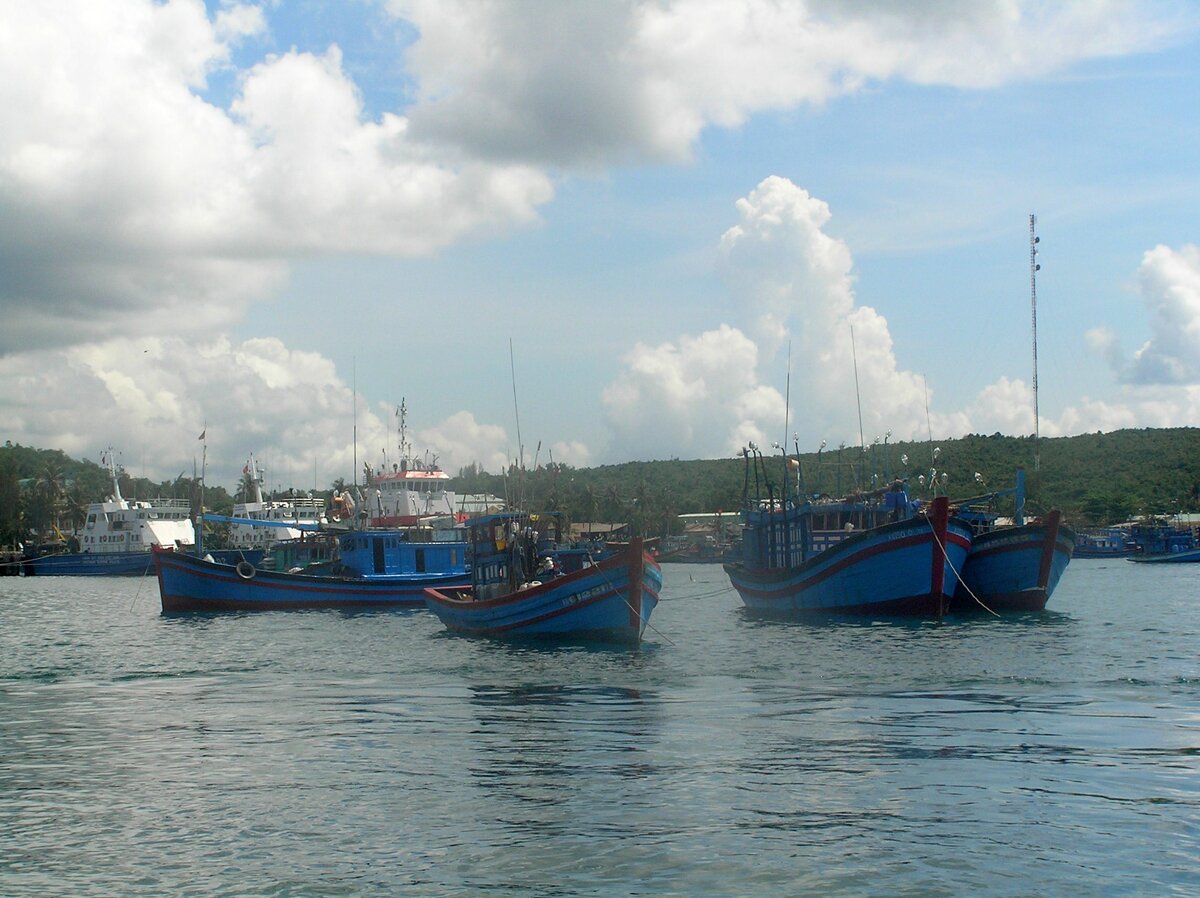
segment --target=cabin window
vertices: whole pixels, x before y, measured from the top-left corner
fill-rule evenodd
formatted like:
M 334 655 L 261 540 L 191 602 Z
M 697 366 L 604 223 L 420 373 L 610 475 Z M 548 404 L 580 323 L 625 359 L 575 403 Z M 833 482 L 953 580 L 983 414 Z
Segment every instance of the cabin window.
M 418 573 L 423 573 L 426 571 L 425 560 L 425 549 L 417 549 L 415 552 L 415 571 Z

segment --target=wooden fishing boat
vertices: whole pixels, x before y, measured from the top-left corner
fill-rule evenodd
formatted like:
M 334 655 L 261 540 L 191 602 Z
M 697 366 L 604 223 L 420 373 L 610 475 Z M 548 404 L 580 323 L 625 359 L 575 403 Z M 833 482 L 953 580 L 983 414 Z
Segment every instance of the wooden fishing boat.
M 425 528 L 351 531 L 340 535 L 340 561 L 332 574 L 320 575 L 262 570 L 245 561 L 230 565 L 167 550 L 156 550 L 153 555 L 163 612 L 243 611 L 336 608 L 424 607 L 424 590 L 429 587 L 451 587 L 469 583 L 465 542 L 433 539 Z
M 645 549 L 641 539 L 609 547 L 602 558 L 559 553 L 555 517 L 506 513 L 470 521 L 472 585 L 449 589 L 436 586 L 425 590 L 426 605 L 449 630 L 466 635 L 514 639 L 547 638 L 633 644 L 640 642 L 662 587 L 661 568 Z
M 1073 558 L 1123 558 L 1133 554 L 1137 549 L 1136 543 L 1131 540 L 1126 530 L 1118 527 L 1076 531 L 1076 541 L 1073 554 Z
M 958 518 L 970 518 L 974 532 L 971 549 L 962 572 L 963 585 L 956 595 L 956 610 L 1026 611 L 1044 609 L 1071 558 L 1075 539 L 1074 532 L 1063 524 L 1060 511 L 1052 511 L 1043 522 L 1025 522 L 1024 470 L 1018 468 L 1015 487 L 986 495 L 982 509 L 972 508 L 976 500 L 959 503 Z M 1039 240 L 1035 232 L 1036 217 L 1029 215 L 1029 229 L 1033 364 L 1032 381 L 1034 424 L 1034 471 L 1040 468 L 1038 394 L 1036 273 L 1040 267 L 1037 262 Z M 1000 526 L 995 504 L 998 497 L 1014 496 L 1014 513 L 1011 525 Z M 982 476 L 977 472 L 975 481 L 983 483 Z
M 956 517 L 969 523 L 973 532 L 971 547 L 961 571 L 962 583 L 951 606 L 956 611 L 1040 611 L 1044 609 L 1072 558 L 1076 539 L 1074 531 L 1063 522 L 1061 510 L 1051 510 L 1043 519 L 1027 521 L 1025 514 L 1025 489 L 1024 470 L 1018 469 L 1014 487 L 958 502 L 954 513 Z M 1014 499 L 1012 523 L 1002 523 L 997 502 L 1010 496 Z
M 885 490 L 846 499 L 826 501 L 800 497 L 794 502 L 785 487 L 782 498 L 775 497 L 760 453 L 753 449 L 746 452 L 747 474 L 743 500 L 743 561 L 723 566 L 733 586 L 749 610 L 777 615 L 835 614 L 942 617 L 958 584 L 957 574 L 971 545 L 971 530 L 965 523 L 950 518 L 948 500 L 939 496 L 926 508 L 916 508 L 900 482 Z M 750 470 L 755 470 L 754 483 L 766 485 L 767 496 L 749 494 Z
M 952 609 L 958 611 L 989 609 L 996 612 L 1043 610 L 1071 560 L 1075 539 L 1073 531 L 1063 523 L 1061 511 L 1054 509 L 1043 520 L 996 528 L 975 534 L 962 573 L 962 584 L 956 594 Z
M 1200 563 L 1200 545 L 1193 530 L 1174 526 L 1164 519 L 1159 518 L 1148 524 L 1137 525 L 1131 528 L 1130 535 L 1138 550 L 1127 559 L 1138 563 L 1151 564 Z

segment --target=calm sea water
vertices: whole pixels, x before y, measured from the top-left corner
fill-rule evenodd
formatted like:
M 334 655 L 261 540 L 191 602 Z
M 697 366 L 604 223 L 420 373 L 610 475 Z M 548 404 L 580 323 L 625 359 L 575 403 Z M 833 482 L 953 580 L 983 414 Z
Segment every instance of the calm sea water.
M 515 647 L 449 636 L 428 613 L 287 613 L 169 618 L 161 616 L 153 579 L 0 578 L 0 894 L 7 896 L 378 896 L 1193 895 L 1200 889 L 1200 564 L 1172 569 L 1079 559 L 1072 562 L 1047 613 L 998 620 L 975 616 L 934 623 L 854 622 L 807 624 L 755 620 L 745 614 L 719 566 L 665 566 L 665 591 L 641 650 Z

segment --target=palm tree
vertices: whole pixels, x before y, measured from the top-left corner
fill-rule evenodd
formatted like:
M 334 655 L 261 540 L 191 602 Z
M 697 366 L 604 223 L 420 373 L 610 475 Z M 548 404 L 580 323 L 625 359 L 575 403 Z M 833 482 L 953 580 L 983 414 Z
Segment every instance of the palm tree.
M 68 526 L 73 530 L 77 530 L 85 523 L 89 503 L 82 486 L 77 482 L 73 482 L 71 487 L 65 494 L 64 501 Z
M 43 466 L 34 488 L 35 502 L 38 507 L 37 520 L 42 529 L 50 527 L 58 531 L 62 508 L 62 500 L 65 495 L 63 471 L 53 461 L 47 461 Z
M 623 504 L 615 485 L 608 487 L 605 491 L 605 498 L 606 500 L 608 523 L 618 523 L 622 515 Z

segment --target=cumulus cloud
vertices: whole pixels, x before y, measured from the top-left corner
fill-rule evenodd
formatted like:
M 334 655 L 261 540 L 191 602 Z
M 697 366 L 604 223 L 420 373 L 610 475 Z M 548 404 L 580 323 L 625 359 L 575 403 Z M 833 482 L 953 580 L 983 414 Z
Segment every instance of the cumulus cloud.
M 770 427 L 777 440 L 782 434 L 785 402 L 779 391 L 758 382 L 758 347 L 743 333 L 725 324 L 716 330 L 653 347 L 638 343 L 622 360 L 621 374 L 601 394 L 608 427 L 625 458 L 706 457 L 735 454 L 749 440 L 769 446 L 765 428 Z
M 185 328 L 212 332 L 239 318 L 246 303 L 279 288 L 291 259 L 336 251 L 423 255 L 472 234 L 531 222 L 553 192 L 547 175 L 526 165 L 484 163 L 448 148 L 436 154 L 409 139 L 406 119 L 392 113 L 367 121 L 358 89 L 346 74 L 336 45 L 319 55 L 294 52 L 266 57 L 239 76 L 240 91 L 228 111 L 201 98 L 211 73 L 230 66 L 230 42 L 250 38 L 264 28 L 261 8 L 227 6 L 211 21 L 197 0 L 97 0 L 83 5 L 50 1 L 8 6 L 0 36 L 0 310 L 5 316 L 0 353 L 31 347 L 51 348 L 132 333 L 152 334 Z
M 1149 49 L 1172 38 L 1176 24 L 1167 12 L 1152 16 L 1133 4 L 1086 0 L 1048 5 L 1016 0 L 920 3 L 746 0 L 675 0 L 611 4 L 543 2 L 517 4 L 471 0 L 390 0 L 392 13 L 414 24 L 421 36 L 408 61 L 420 79 L 419 101 L 411 116 L 414 132 L 494 158 L 533 160 L 560 166 L 595 166 L 637 157 L 676 162 L 689 158 L 699 134 L 708 126 L 737 127 L 755 113 L 819 104 L 893 79 L 966 88 L 984 88 L 1064 69 L 1079 60 Z
M 1004 0 L 971 4 L 912 5 L 694 1 L 587 4 L 396 0 L 387 7 L 419 36 L 403 58 L 414 85 L 412 106 L 370 118 L 338 48 L 261 56 L 244 69 L 234 69 L 231 49 L 268 46 L 271 5 L 224 2 L 209 16 L 201 0 L 49 0 L 8 6 L 0 36 L 0 311 L 6 315 L 0 353 L 184 328 L 212 334 L 238 320 L 247 304 L 279 290 L 293 260 L 329 253 L 428 254 L 465 238 L 530 224 L 554 190 L 545 166 L 595 168 L 625 161 L 686 159 L 704 127 L 734 127 L 756 112 L 819 103 L 890 77 L 977 88 L 1093 56 L 1144 49 L 1164 40 L 1173 22 L 1167 13 L 1145 16 L 1121 3 L 1080 2 L 1044 7 Z M 235 97 L 226 109 L 204 98 L 209 79 L 217 72 L 234 77 Z
M 788 380 L 787 353 L 794 359 L 789 425 L 809 447 L 824 439 L 856 444 L 860 437 L 856 396 L 862 398 L 862 438 L 869 441 L 890 431 L 898 438 L 912 438 L 926 432 L 926 385 L 922 375 L 899 368 L 886 319 L 872 308 L 855 304 L 850 248 L 822 230 L 831 217 L 828 205 L 782 177 L 769 177 L 736 204 L 741 221 L 721 237 L 720 250 L 725 278 L 739 306 L 740 327 L 728 323 L 713 331 L 654 347 L 639 344 L 625 357 L 622 373 L 604 392 L 605 416 L 617 444 L 641 457 L 662 457 L 686 452 L 700 456 L 735 452 L 751 440 L 763 446 L 784 438 L 785 404 L 782 389 Z M 929 419 L 940 433 L 963 432 L 969 423 L 967 413 L 931 414 Z
M 1084 334 L 1087 347 L 1108 362 L 1121 387 L 1112 399 L 1099 400 L 1087 397 L 1040 422 L 1040 431 L 1047 436 L 1062 436 L 1099 430 L 1108 431 L 1131 427 L 1171 427 L 1200 425 L 1200 247 L 1187 245 L 1178 250 L 1160 245 L 1144 253 L 1138 272 L 1138 282 L 1152 337 L 1131 356 L 1122 352 L 1117 334 L 1107 326 L 1092 327 Z M 969 413 L 972 428 L 979 431 L 999 430 L 1006 433 L 1033 433 L 1032 392 L 1026 383 L 1003 379 L 982 391 Z
M 768 177 L 736 205 L 741 221 L 723 235 L 720 246 L 723 274 L 761 351 L 759 375 L 765 382 L 780 383 L 784 369 L 785 339 L 796 365 L 793 420 L 799 420 L 813 442 L 823 438 L 852 441 L 858 436 L 857 405 L 861 399 L 864 439 L 892 430 L 898 438 L 915 435 L 925 428 L 926 384 L 920 373 L 900 370 L 886 319 L 873 308 L 855 303 L 852 253 L 844 242 L 825 233 L 831 212 L 826 204 L 784 178 Z
M 506 470 L 509 462 L 516 457 L 516 452 L 509 450 L 509 438 L 505 429 L 499 425 L 479 423 L 470 412 L 460 411 L 439 423 L 417 430 L 417 442 L 413 446 L 419 450 L 422 445 L 428 450 L 437 452 L 440 466 L 452 473 L 472 463 L 489 472 L 498 473 Z
M 1134 355 L 1131 365 L 1125 372 L 1125 379 L 1131 384 L 1200 384 L 1200 246 L 1188 245 L 1176 250 L 1160 245 L 1145 253 L 1138 273 L 1142 298 L 1148 313 L 1152 337 Z
M 235 343 L 223 337 L 199 345 L 174 337 L 113 340 L 66 350 L 35 351 L 0 358 L 0 380 L 12 385 L 0 398 L 0 432 L 17 443 L 60 448 L 70 455 L 95 459 L 109 444 L 121 452 L 130 473 L 163 479 L 190 472 L 201 454 L 200 432 L 206 432 L 209 481 L 232 489 L 249 452 L 266 462 L 268 484 L 323 489 L 339 477 L 354 481 L 354 461 L 380 464 L 384 450 L 395 461 L 398 441 L 388 407 L 372 411 L 361 397 L 356 406 L 352 388 L 339 377 L 332 361 L 320 354 L 290 349 L 273 337 Z M 474 461 L 495 472 L 503 469 L 508 441 L 504 428 L 478 423 L 464 412 L 426 424 L 410 419 L 409 441 L 417 458 L 435 458 L 450 473 Z

